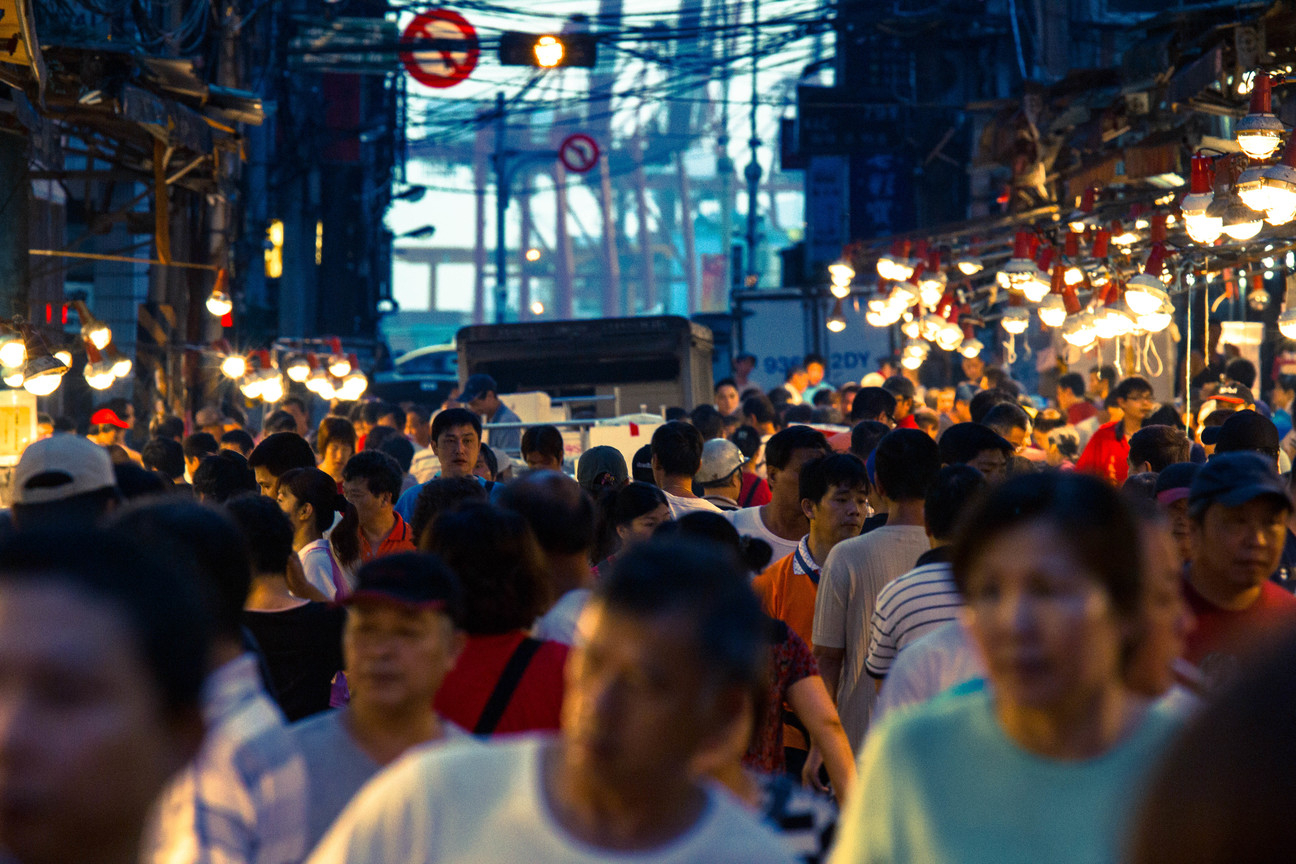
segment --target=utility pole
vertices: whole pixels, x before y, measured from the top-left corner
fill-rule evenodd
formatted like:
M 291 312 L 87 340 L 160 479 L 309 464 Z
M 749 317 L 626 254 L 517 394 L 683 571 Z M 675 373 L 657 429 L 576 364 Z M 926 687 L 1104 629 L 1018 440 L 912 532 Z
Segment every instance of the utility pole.
M 508 188 L 506 138 L 505 105 L 504 94 L 500 91 L 496 96 L 496 124 L 495 149 L 493 160 L 496 178 L 496 233 L 495 266 L 496 272 L 495 323 L 502 323 L 506 320 L 507 286 L 506 234 L 505 223 L 509 192 Z
M 751 128 L 749 143 L 751 151 L 751 160 L 745 170 L 748 193 L 747 236 L 747 275 L 745 288 L 757 288 L 760 279 L 757 264 L 757 196 L 762 172 L 758 159 L 760 143 L 757 126 L 759 38 L 759 0 L 752 0 L 752 53 L 750 118 Z

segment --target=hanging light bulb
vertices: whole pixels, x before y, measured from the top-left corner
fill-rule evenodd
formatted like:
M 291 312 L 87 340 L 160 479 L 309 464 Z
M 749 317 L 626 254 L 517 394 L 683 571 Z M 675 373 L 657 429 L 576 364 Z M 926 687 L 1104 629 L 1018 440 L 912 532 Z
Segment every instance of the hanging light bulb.
M 918 288 L 912 283 L 908 281 L 902 281 L 897 283 L 891 297 L 891 301 L 892 305 L 904 309 L 909 307 L 920 301 L 920 294 Z
M 242 378 L 246 374 L 247 368 L 247 363 L 243 356 L 235 354 L 227 356 L 223 359 L 220 365 L 220 370 L 227 378 L 234 379 Z
M 896 274 L 896 261 L 904 258 L 907 253 L 902 251 L 902 241 L 894 241 L 889 252 L 881 254 L 876 265 L 878 276 L 883 280 L 902 281 Z
M 1238 176 L 1236 184 L 1236 193 L 1243 203 L 1260 213 L 1269 210 L 1269 191 L 1264 182 L 1264 176 L 1265 166 L 1250 166 Z
M 1291 221 L 1296 211 L 1296 134 L 1292 134 L 1289 139 L 1279 162 L 1263 170 L 1263 181 L 1267 190 L 1268 215 L 1266 220 L 1277 226 Z
M 974 337 L 969 337 L 965 335 L 964 339 L 958 350 L 962 356 L 971 359 L 978 357 L 984 349 L 983 343 L 978 339 Z
M 127 376 L 131 373 L 133 366 L 132 360 L 117 349 L 114 343 L 111 340 L 105 348 L 105 354 L 112 364 L 113 374 L 118 378 L 123 378 Z
M 939 250 L 932 250 L 928 257 L 924 271 L 918 281 L 920 298 L 924 305 L 930 308 L 936 307 L 944 295 L 948 277 L 942 272 Z
M 232 302 L 228 289 L 228 278 L 227 271 L 223 268 L 217 271 L 216 281 L 210 294 L 206 301 L 206 309 L 215 317 L 222 318 L 232 312 Z
M 1136 231 L 1123 227 L 1119 220 L 1114 220 L 1112 224 L 1110 241 L 1123 249 L 1127 249 L 1139 241 L 1140 237 Z
M 997 274 L 1000 284 L 1006 288 L 1020 290 L 1022 285 L 1031 280 L 1038 269 L 1030 256 L 1030 234 L 1025 231 L 1017 231 L 1015 235 L 1013 255 L 1005 264 Z
M 845 286 L 848 288 L 855 276 L 855 272 L 849 263 L 842 259 L 828 266 L 831 283 L 835 286 Z
M 343 353 L 340 339 L 336 337 L 330 337 L 330 342 L 332 353 L 327 362 L 328 371 L 333 376 L 340 379 L 349 373 L 352 367 L 347 355 Z
M 826 320 L 826 326 L 829 331 L 833 333 L 839 333 L 844 331 L 847 325 L 842 306 L 842 301 L 839 297 L 835 303 L 831 313 Z
M 113 363 L 103 358 L 99 351 L 91 344 L 86 342 L 87 362 L 83 374 L 88 385 L 95 390 L 101 390 L 106 389 L 112 385 L 116 379 L 113 370 Z
M 239 385 L 240 390 L 247 399 L 252 400 L 259 398 L 262 390 L 263 380 L 259 375 L 250 375 L 245 377 Z
M 20 333 L 9 331 L 0 336 L 0 364 L 7 368 L 19 368 L 26 362 L 26 349 Z
M 1054 328 L 1062 326 L 1066 319 L 1067 315 L 1063 298 L 1060 294 L 1050 294 L 1041 301 L 1037 311 L 1042 323 L 1049 327 Z
M 1064 255 L 1066 263 L 1063 275 L 1064 284 L 1070 286 L 1081 284 L 1084 278 L 1084 272 L 1078 264 L 1079 256 L 1079 234 L 1067 233 L 1064 244 Z
M 1184 221 L 1185 229 L 1192 240 L 1203 245 L 1213 244 L 1222 231 L 1222 218 L 1208 212 L 1214 198 L 1213 188 L 1214 174 L 1211 158 L 1203 154 L 1195 154 L 1192 160 L 1190 193 L 1183 198 L 1180 206 Z
M 1255 74 L 1251 92 L 1249 113 L 1236 124 L 1236 137 L 1238 145 L 1250 159 L 1260 161 L 1268 159 L 1282 143 L 1282 136 L 1285 130 L 1283 124 L 1272 112 L 1271 91 L 1272 83 L 1268 73 L 1261 71 Z
M 1031 274 L 1030 278 L 1019 286 L 1026 300 L 1033 303 L 1040 303 L 1050 292 L 1050 283 L 1047 277 L 1037 268 L 1035 273 Z
M 332 393 L 333 389 L 329 374 L 322 367 L 313 371 L 305 383 L 307 388 L 318 395 L 331 399 L 332 395 L 324 396 L 324 392 Z
M 309 361 L 305 355 L 298 354 L 293 356 L 287 362 L 285 373 L 291 381 L 298 383 L 304 383 L 310 374 L 311 370 L 311 366 Z
M 23 386 L 24 380 L 23 371 L 21 367 L 17 368 L 6 368 L 0 371 L 3 376 L 3 381 L 8 387 L 16 389 Z
M 1013 335 L 1018 335 L 1025 332 L 1028 328 L 1030 318 L 1029 313 L 1024 307 L 1013 306 L 1006 309 L 1001 320 L 1001 325 L 1006 332 Z
M 112 335 L 110 328 L 91 314 L 86 303 L 82 300 L 76 300 L 71 304 L 76 311 L 81 322 L 81 336 L 88 342 L 92 343 L 98 349 L 103 350 L 111 339 Z
M 1125 292 L 1125 302 L 1136 316 L 1151 314 L 1155 312 L 1163 305 L 1169 302 L 1169 297 L 1163 286 L 1161 275 L 1165 269 L 1165 248 L 1160 244 L 1154 244 L 1151 250 L 1143 272 L 1131 278 L 1127 284 Z
M 1136 322 L 1139 329 L 1152 333 L 1161 332 L 1169 326 L 1173 318 L 1173 306 L 1166 304 L 1154 312 L 1138 316 Z
M 1256 211 L 1245 204 L 1234 194 L 1212 204 L 1212 211 L 1219 204 L 1225 204 L 1224 211 L 1221 215 L 1223 232 L 1233 239 L 1239 241 L 1249 240 L 1258 234 L 1264 223 L 1264 214 Z
M 65 348 L 61 348 L 53 352 L 53 356 L 65 365 L 71 368 L 73 360 L 72 352 Z
M 964 338 L 963 330 L 953 321 L 947 320 L 936 335 L 935 344 L 944 351 L 954 351 L 960 346 Z
M 922 334 L 921 320 L 912 317 L 905 320 L 901 325 L 901 331 L 908 339 L 920 339 Z
M 980 272 L 984 269 L 984 265 L 980 257 L 969 251 L 961 255 L 956 261 L 956 266 L 964 276 L 971 276 Z
M 1094 316 L 1090 313 L 1082 311 L 1069 317 L 1062 329 L 1062 334 L 1065 341 L 1074 346 L 1082 349 L 1090 346 L 1097 340 L 1097 333 Z
M 360 398 L 368 387 L 368 381 L 365 375 L 357 369 L 353 371 L 342 379 L 341 386 L 337 392 L 338 397 L 349 402 Z
M 261 381 L 259 396 L 265 403 L 276 403 L 285 397 L 285 389 L 282 376 L 272 370 L 267 370 L 271 373 Z
M 1296 306 L 1288 306 L 1280 315 L 1278 319 L 1278 326 L 1281 333 L 1285 338 L 1296 340 Z
M 26 350 L 26 361 L 22 368 L 23 379 L 22 386 L 30 393 L 37 396 L 46 396 L 52 394 L 60 385 L 69 367 L 52 356 L 44 340 L 37 330 L 22 320 L 20 316 L 15 316 L 14 325 L 22 335 Z

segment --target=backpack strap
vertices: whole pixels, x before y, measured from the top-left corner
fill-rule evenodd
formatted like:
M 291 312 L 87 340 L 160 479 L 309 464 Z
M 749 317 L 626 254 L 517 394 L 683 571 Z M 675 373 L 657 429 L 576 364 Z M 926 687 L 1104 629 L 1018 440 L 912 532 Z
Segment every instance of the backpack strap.
M 531 661 L 544 642 L 528 636 L 519 643 L 508 660 L 473 729 L 474 735 L 487 736 L 492 734 L 498 725 Z

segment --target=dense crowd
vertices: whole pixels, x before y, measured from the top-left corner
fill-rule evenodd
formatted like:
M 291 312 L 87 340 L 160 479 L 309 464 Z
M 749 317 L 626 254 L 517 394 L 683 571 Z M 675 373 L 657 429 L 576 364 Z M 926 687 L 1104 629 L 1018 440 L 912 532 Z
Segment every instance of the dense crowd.
M 517 427 L 489 376 L 474 376 L 443 406 L 336 403 L 318 423 L 291 397 L 253 429 L 229 406 L 137 423 L 131 403 L 115 399 L 91 413 L 86 434 L 47 416 L 15 468 L 0 537 L 0 862 L 341 862 L 1134 862 L 1285 861 L 1295 689 L 1296 539 L 1289 477 L 1296 378 L 1275 376 L 1268 402 L 1254 398 L 1255 366 L 1236 360 L 1200 374 L 1200 409 L 1188 418 L 1146 380 L 1108 367 L 1057 376 L 1046 395 L 1028 394 L 1002 370 L 969 358 L 953 387 L 926 387 L 896 365 L 835 388 L 813 354 L 770 393 L 751 385 L 752 357 L 740 356 L 707 405 L 672 410 L 632 459 L 611 446 L 574 453 L 555 426 Z

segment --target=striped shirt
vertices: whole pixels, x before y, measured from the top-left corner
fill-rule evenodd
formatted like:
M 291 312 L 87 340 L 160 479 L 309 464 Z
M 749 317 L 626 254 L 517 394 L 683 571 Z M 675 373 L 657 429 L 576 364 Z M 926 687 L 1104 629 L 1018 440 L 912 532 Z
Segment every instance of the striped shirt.
M 927 560 L 882 588 L 872 616 L 870 645 L 865 670 L 874 678 L 885 678 L 898 652 L 915 639 L 946 622 L 956 619 L 963 602 L 953 580 L 950 564 L 943 560 Z
M 297 864 L 307 854 L 307 781 L 305 761 L 286 726 L 282 715 L 262 686 L 254 654 L 243 654 L 210 674 L 203 696 L 203 714 L 209 728 L 198 756 L 172 782 L 159 800 L 142 860 L 154 864 Z

